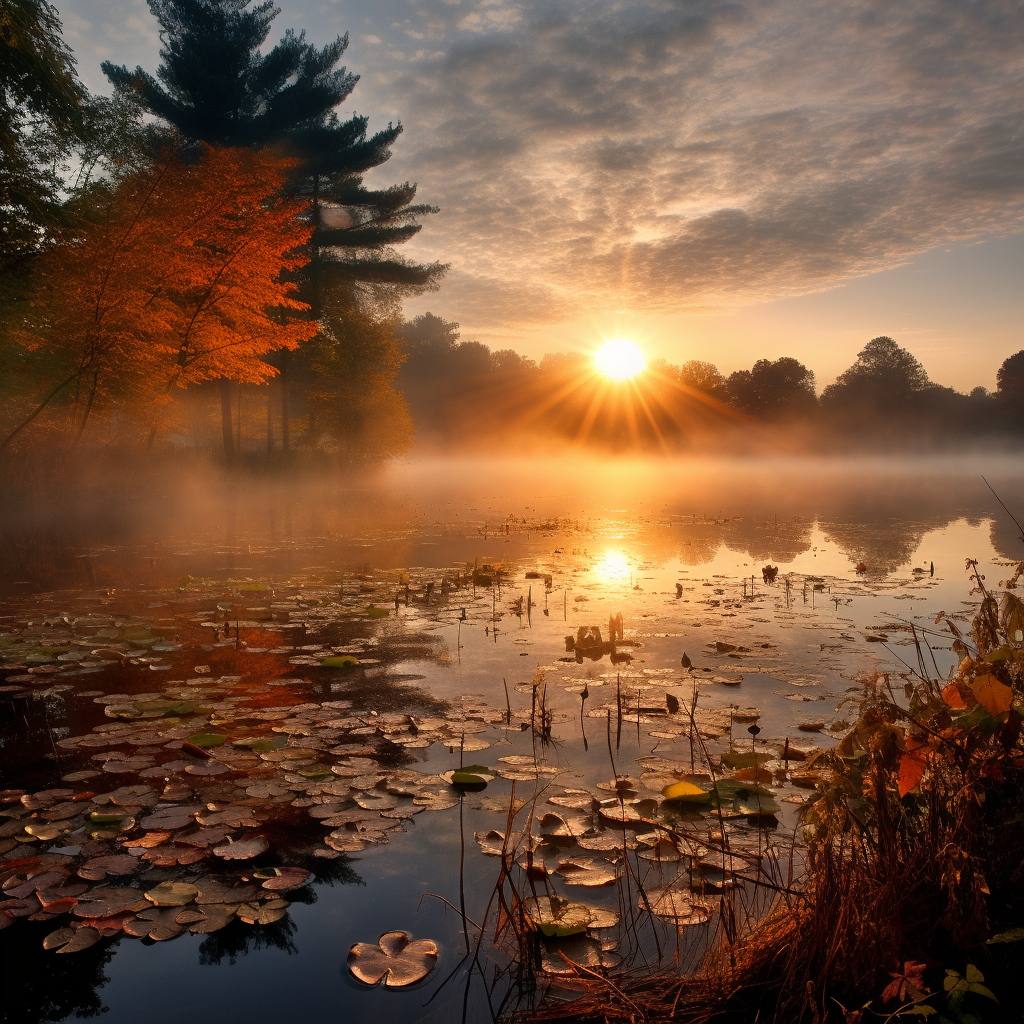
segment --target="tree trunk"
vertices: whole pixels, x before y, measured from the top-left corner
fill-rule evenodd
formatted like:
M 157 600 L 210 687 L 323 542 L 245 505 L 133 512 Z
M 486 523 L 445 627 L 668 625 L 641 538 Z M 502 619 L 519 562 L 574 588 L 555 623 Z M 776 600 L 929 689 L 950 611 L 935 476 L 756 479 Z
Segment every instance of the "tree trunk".
M 288 361 L 289 353 L 286 349 L 282 353 L 280 374 L 281 386 L 282 426 L 282 451 L 286 457 L 290 451 L 289 414 L 289 396 Z
M 274 451 L 273 430 L 273 392 L 272 387 L 268 387 L 267 400 L 267 449 L 268 455 L 272 455 Z
M 219 379 L 223 440 L 225 460 L 228 465 L 234 465 L 235 459 L 235 449 L 233 433 L 231 389 L 231 382 L 226 378 Z
M 237 390 L 237 417 L 236 451 L 239 459 L 241 459 L 243 450 L 242 441 L 242 406 L 243 394 L 242 385 L 239 384 Z

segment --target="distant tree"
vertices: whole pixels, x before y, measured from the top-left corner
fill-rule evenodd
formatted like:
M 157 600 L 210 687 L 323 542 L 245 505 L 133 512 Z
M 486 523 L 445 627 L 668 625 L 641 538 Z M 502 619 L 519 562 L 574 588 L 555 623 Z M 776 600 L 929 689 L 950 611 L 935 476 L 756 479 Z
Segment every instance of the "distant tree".
M 1005 359 L 997 372 L 997 386 L 996 399 L 1006 420 L 1016 426 L 1024 422 L 1024 349 Z
M 750 371 L 738 371 L 731 374 L 726 383 L 727 395 L 736 407 L 752 416 L 770 420 L 807 415 L 816 408 L 815 379 L 812 371 L 793 357 L 783 357 L 774 361 L 763 359 L 756 362 Z
M 516 373 L 525 373 L 536 369 L 537 365 L 535 361 L 518 353 L 512 349 L 503 349 L 492 352 L 490 358 L 492 371 L 503 374 Z
M 913 395 L 928 389 L 930 383 L 926 370 L 913 355 L 889 337 L 882 336 L 871 340 L 858 355 L 855 363 L 838 377 L 835 383 L 826 387 L 822 395 L 822 405 L 834 409 L 853 408 L 894 413 L 900 403 L 905 402 Z
M 0 60 L 0 274 L 5 278 L 35 253 L 46 233 L 62 223 L 63 211 L 57 167 L 66 148 L 82 137 L 84 127 L 81 108 L 87 94 L 76 77 L 74 57 L 61 37 L 61 24 L 56 9 L 46 0 L 4 0 L 0 9 L 0 42 L 4 59 Z
M 678 379 L 680 383 L 694 389 L 710 394 L 721 394 L 725 391 L 726 380 L 717 367 L 708 362 L 697 360 L 691 360 L 681 365 Z
M 345 463 L 374 462 L 408 449 L 414 433 L 408 407 L 398 388 L 398 377 L 404 358 L 395 337 L 401 325 L 389 303 L 371 305 L 367 300 L 345 304 L 346 293 L 336 293 L 321 319 L 319 333 L 306 344 L 295 375 L 305 379 L 306 402 L 309 413 L 308 446 L 340 457 Z
M 423 264 L 400 257 L 394 248 L 420 231 L 420 218 L 435 208 L 413 204 L 417 186 L 409 183 L 379 190 L 365 188 L 361 175 L 390 158 L 390 147 L 403 129 L 399 123 L 367 138 L 368 118 L 354 115 L 342 122 L 334 111 L 351 93 L 359 77 L 337 66 L 349 42 L 346 34 L 320 50 L 290 30 L 266 54 L 259 52 L 279 11 L 269 0 L 248 10 L 250 0 L 147 0 L 159 23 L 164 44 L 156 78 L 139 68 L 134 71 L 106 62 L 102 69 L 116 86 L 135 89 L 149 109 L 188 137 L 217 145 L 256 146 L 285 142 L 298 159 L 287 186 L 291 194 L 309 201 L 314 232 L 307 246 L 307 260 L 298 275 L 301 296 L 317 320 L 325 315 L 336 289 L 350 292 L 339 304 L 354 310 L 361 287 L 407 294 L 434 287 L 446 268 L 439 263 Z M 288 354 L 284 349 L 275 361 L 282 372 L 283 446 L 288 449 Z M 351 334 L 327 332 L 337 340 Z M 360 369 L 347 360 L 354 373 Z
M 311 230 L 295 218 L 300 203 L 281 194 L 281 162 L 269 151 L 204 149 L 199 159 L 182 160 L 172 151 L 155 165 L 128 175 L 111 191 L 107 206 L 75 224 L 74 240 L 54 247 L 40 260 L 31 316 L 21 327 L 19 340 L 25 352 L 47 355 L 51 373 L 37 400 L 2 442 L 4 447 L 53 403 L 65 409 L 73 436 L 80 437 L 97 407 L 130 402 L 154 427 L 175 389 L 213 379 L 260 383 L 275 373 L 262 357 L 281 345 L 292 349 L 315 332 L 315 324 L 278 314 L 302 312 L 294 286 L 282 280 L 282 271 L 297 270 L 303 258 L 298 252 Z M 224 423 L 226 449 L 232 452 L 230 419 Z
M 448 354 L 458 345 L 460 334 L 458 322 L 447 321 L 431 313 L 427 312 L 404 324 L 401 331 L 401 336 L 406 352 L 410 355 L 417 355 L 421 352 L 429 352 L 433 354 Z

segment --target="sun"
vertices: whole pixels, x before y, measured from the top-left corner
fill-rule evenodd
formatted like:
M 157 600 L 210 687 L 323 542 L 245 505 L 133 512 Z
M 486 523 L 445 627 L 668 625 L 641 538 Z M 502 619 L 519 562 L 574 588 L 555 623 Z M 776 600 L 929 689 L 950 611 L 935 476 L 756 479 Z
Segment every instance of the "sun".
M 612 380 L 619 381 L 634 377 L 645 369 L 646 361 L 642 351 L 635 342 L 624 339 L 617 339 L 606 342 L 594 355 L 595 363 L 599 371 Z

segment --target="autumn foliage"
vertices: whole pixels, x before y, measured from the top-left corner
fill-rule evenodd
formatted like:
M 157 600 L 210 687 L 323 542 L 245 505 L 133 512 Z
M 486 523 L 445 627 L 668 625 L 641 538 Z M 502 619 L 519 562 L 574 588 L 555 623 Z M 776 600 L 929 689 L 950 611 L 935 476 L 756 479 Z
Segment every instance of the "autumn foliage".
M 18 431 L 52 405 L 64 409 L 64 428 L 79 436 L 98 409 L 116 404 L 141 410 L 153 424 L 178 390 L 215 378 L 258 384 L 278 372 L 261 357 L 274 350 L 293 349 L 317 332 L 288 279 L 307 259 L 297 253 L 312 231 L 302 217 L 304 204 L 281 193 L 287 162 L 274 150 L 221 149 L 204 146 L 167 150 L 153 164 L 125 175 L 81 216 L 72 241 L 54 247 L 40 261 L 30 312 L 19 329 L 18 342 L 36 363 L 50 368 L 50 380 L 24 412 Z

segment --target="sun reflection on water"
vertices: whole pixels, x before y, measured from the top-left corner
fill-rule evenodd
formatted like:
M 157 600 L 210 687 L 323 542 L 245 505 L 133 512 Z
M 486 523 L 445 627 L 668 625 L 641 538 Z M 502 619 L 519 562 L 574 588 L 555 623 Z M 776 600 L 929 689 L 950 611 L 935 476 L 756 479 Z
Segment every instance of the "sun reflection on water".
M 628 582 L 631 576 L 633 565 L 629 557 L 623 550 L 611 549 L 603 553 L 593 567 L 593 573 L 601 582 L 610 583 Z

